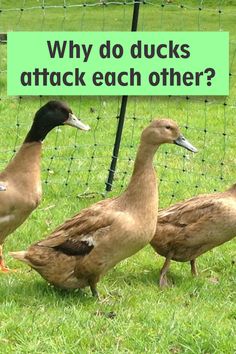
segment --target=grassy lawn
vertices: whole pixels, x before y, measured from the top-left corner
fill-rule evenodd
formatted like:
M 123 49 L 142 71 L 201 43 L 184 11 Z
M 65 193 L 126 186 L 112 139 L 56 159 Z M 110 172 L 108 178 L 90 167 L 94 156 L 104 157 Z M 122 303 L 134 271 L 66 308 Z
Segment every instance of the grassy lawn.
M 198 261 L 200 276 L 193 280 L 188 264 L 173 263 L 169 274 L 174 286 L 164 291 L 156 287 L 163 258 L 155 255 L 151 248 L 147 247 L 133 257 L 123 262 L 105 276 L 98 286 L 101 296 L 100 302 L 92 299 L 89 290 L 69 292 L 57 290 L 47 284 L 39 275 L 7 256 L 8 251 L 25 249 L 32 242 L 41 238 L 74 213 L 102 198 L 111 157 L 120 102 L 120 97 L 63 97 L 77 114 L 92 127 L 91 132 L 84 133 L 65 127 L 52 131 L 45 141 L 42 163 L 43 201 L 27 222 L 8 238 L 5 244 L 5 252 L 8 265 L 19 270 L 9 275 L 1 275 L 0 302 L 0 353 L 186 353 L 236 353 L 236 307 L 235 302 L 236 288 L 235 267 L 236 261 L 235 240 L 200 257 Z M 160 207 L 166 206 L 199 193 L 223 190 L 236 180 L 235 158 L 236 110 L 236 1 L 200 1 L 174 0 L 170 3 L 152 0 L 150 4 L 141 5 L 139 30 L 230 31 L 231 88 L 229 97 L 134 97 L 129 99 L 122 143 L 113 190 L 110 195 L 117 195 L 124 189 L 129 179 L 141 130 L 154 117 L 169 117 L 178 121 L 184 134 L 199 150 L 197 156 L 175 146 L 162 146 L 155 161 L 160 181 Z M 132 5 L 117 5 L 76 7 L 80 0 L 55 0 L 51 1 L 23 0 L 0 0 L 0 32 L 15 30 L 107 30 L 129 30 L 132 13 Z M 19 146 L 28 129 L 35 112 L 49 97 L 21 98 L 6 96 L 6 45 L 0 45 L 0 169 L 4 167 Z M 37 8 L 43 4 L 46 8 Z

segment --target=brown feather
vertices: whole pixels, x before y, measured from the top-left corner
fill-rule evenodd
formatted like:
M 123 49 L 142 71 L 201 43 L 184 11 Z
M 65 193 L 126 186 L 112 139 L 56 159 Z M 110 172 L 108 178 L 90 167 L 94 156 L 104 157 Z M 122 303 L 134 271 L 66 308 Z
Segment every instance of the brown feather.
M 67 255 L 79 256 L 84 256 L 90 253 L 91 251 L 94 247 L 95 246 L 91 244 L 90 245 L 88 241 L 81 241 L 74 239 L 67 239 L 66 241 L 58 246 L 54 247 L 56 250 L 64 253 Z
M 236 236 L 236 197 L 235 186 L 233 186 L 225 192 L 204 195 L 200 195 L 176 204 L 165 209 L 159 211 L 155 235 L 150 243 L 157 253 L 167 258 L 182 262 L 191 261 L 196 259 L 200 255 L 215 247 L 220 245 Z
M 6 191 L 0 192 L 0 244 L 2 244 L 7 236 L 19 227 L 24 222 L 39 203 L 41 198 L 40 166 L 41 148 L 42 143 L 29 143 L 21 145 L 22 146 L 15 157 L 0 175 L 0 180 L 6 187 Z
M 131 180 L 126 190 L 120 197 L 104 200 L 83 210 L 60 226 L 46 238 L 29 247 L 23 260 L 30 265 L 49 282 L 57 286 L 65 288 L 72 288 L 90 286 L 93 294 L 96 294 L 96 284 L 107 271 L 122 260 L 136 253 L 151 240 L 155 232 L 156 224 L 158 200 L 155 171 L 153 167 L 153 158 L 159 145 L 167 142 L 172 143 L 179 137 L 180 132 L 175 122 L 168 120 L 154 120 L 142 133 L 140 146 L 136 158 Z M 16 252 L 13 256 L 17 257 Z

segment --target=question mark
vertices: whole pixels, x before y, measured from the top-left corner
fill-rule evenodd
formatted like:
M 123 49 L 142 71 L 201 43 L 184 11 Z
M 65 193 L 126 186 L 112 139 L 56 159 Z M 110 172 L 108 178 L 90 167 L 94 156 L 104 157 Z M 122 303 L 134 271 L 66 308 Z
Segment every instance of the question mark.
M 208 79 L 207 85 L 210 86 L 212 85 L 212 82 L 211 81 L 214 76 L 215 78 L 215 70 L 212 68 L 208 68 L 204 71 L 206 75 L 207 73 L 207 81 Z

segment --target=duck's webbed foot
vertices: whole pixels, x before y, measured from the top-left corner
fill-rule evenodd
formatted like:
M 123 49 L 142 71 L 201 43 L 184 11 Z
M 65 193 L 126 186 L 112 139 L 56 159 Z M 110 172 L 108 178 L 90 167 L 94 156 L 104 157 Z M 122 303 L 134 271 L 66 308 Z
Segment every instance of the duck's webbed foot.
M 168 284 L 168 280 L 166 275 L 161 275 L 159 280 L 159 284 L 160 288 L 164 288 L 169 286 Z
M 9 268 L 4 265 L 5 264 L 0 261 L 0 272 L 5 273 L 7 273 L 11 270 Z
M 173 254 L 171 254 L 167 256 L 163 266 L 160 273 L 159 285 L 161 288 L 168 287 L 168 282 L 166 274 L 167 273 L 170 266 L 172 255 Z
M 198 276 L 198 273 L 196 265 L 196 259 L 194 259 L 190 261 L 191 268 L 191 272 L 193 276 Z

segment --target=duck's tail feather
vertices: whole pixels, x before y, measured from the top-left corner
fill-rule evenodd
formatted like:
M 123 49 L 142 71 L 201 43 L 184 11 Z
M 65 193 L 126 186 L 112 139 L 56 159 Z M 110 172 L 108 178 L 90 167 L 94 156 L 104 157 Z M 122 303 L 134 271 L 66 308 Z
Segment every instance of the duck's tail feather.
M 16 252 L 9 252 L 9 255 L 18 260 L 26 263 L 29 264 L 29 262 L 26 258 L 27 251 L 18 251 Z

